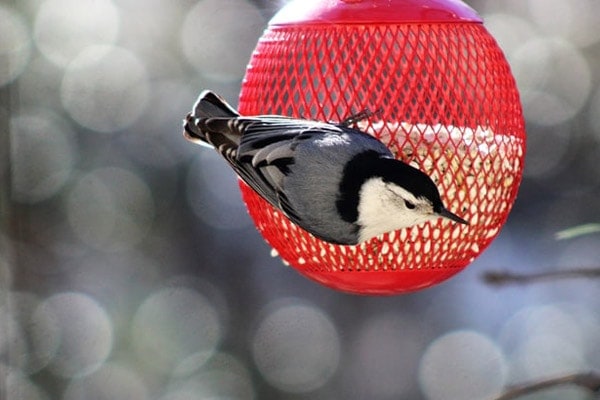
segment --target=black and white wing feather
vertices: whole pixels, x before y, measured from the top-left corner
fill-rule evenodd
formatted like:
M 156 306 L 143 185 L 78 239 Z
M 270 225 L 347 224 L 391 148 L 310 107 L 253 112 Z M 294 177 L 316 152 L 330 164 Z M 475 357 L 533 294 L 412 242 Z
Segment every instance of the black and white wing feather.
M 284 212 L 288 218 L 301 226 L 305 225 L 285 194 L 284 185 L 285 178 L 290 172 L 290 167 L 294 162 L 294 152 L 299 143 L 312 139 L 317 135 L 342 133 L 342 129 L 330 124 L 276 116 L 241 117 L 214 93 L 208 91 L 201 93 L 193 114 L 188 115 L 185 125 L 185 135 L 191 140 L 211 144 L 226 159 L 241 179 L 267 201 Z

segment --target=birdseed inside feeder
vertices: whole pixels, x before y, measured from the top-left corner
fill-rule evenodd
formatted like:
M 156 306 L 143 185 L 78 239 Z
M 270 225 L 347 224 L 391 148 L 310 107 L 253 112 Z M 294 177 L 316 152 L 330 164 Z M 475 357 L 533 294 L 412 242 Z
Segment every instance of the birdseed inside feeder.
M 445 280 L 462 270 L 490 244 L 500 231 L 514 202 L 521 179 L 525 152 L 525 131 L 521 105 L 515 82 L 503 53 L 474 10 L 457 0 L 297 0 L 291 2 L 274 17 L 259 41 L 248 65 L 240 97 L 239 111 L 243 115 L 275 114 L 326 121 L 340 121 L 364 109 L 380 111 L 367 120 L 360 121 L 356 127 L 380 139 L 397 158 L 427 173 L 436 184 L 446 208 L 471 222 L 467 226 L 440 219 L 379 236 L 356 246 L 340 246 L 321 241 L 295 225 L 240 181 L 243 198 L 258 229 L 277 255 L 307 277 L 335 289 L 362 294 L 397 294 L 425 288 Z

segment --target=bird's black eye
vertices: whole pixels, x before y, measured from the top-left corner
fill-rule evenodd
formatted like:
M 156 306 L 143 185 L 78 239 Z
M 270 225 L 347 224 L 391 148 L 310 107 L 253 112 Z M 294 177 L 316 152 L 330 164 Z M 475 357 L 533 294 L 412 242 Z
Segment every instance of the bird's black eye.
M 409 209 L 415 209 L 415 204 L 407 200 L 405 200 L 405 206 Z

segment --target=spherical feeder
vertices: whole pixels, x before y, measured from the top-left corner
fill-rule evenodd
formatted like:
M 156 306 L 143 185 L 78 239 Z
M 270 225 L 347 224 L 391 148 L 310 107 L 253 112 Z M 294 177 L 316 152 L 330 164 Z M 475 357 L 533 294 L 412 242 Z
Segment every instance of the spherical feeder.
M 243 115 L 276 114 L 328 121 L 340 121 L 364 109 L 380 112 L 358 124 L 358 128 L 381 139 L 398 158 L 426 172 L 437 185 L 445 206 L 471 223 L 467 226 L 440 219 L 386 234 L 356 246 L 338 246 L 319 240 L 295 225 L 244 184 L 240 183 L 243 198 L 259 231 L 282 259 L 307 277 L 335 289 L 362 294 L 396 294 L 425 288 L 445 280 L 463 269 L 490 244 L 498 234 L 512 206 L 521 180 L 525 150 L 524 122 L 517 88 L 504 55 L 475 12 L 458 0 L 299 0 L 291 2 L 271 20 L 252 55 L 242 87 L 239 109 Z

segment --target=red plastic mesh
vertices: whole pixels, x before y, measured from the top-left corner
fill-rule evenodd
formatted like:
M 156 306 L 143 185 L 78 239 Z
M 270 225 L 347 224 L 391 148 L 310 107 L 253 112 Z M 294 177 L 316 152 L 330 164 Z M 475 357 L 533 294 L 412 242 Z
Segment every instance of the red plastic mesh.
M 512 206 L 521 179 L 525 149 L 524 123 L 517 89 L 505 58 L 494 40 L 482 25 L 477 23 L 412 23 L 375 25 L 349 24 L 282 26 L 270 26 L 260 40 L 250 62 L 240 96 L 240 112 L 244 115 L 277 114 L 337 122 L 363 109 L 382 110 L 380 114 L 359 125 L 361 129 L 381 139 L 398 158 L 426 172 L 436 182 L 447 208 L 472 223 L 466 226 L 441 219 L 387 234 L 357 246 L 336 246 L 317 239 L 293 224 L 245 185 L 241 184 L 243 197 L 259 231 L 283 259 L 305 275 L 328 286 L 351 292 L 385 294 L 400 293 L 426 287 L 446 279 L 461 270 L 486 248 L 499 232 Z

